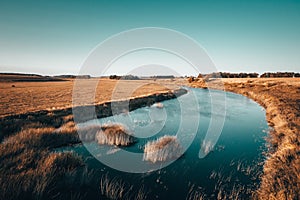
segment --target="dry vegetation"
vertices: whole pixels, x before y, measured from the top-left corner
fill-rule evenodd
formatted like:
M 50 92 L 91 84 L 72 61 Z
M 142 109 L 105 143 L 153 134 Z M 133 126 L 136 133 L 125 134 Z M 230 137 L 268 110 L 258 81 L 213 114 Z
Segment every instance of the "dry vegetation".
M 52 199 L 56 194 L 58 199 L 70 198 L 70 193 L 61 193 L 61 191 L 66 189 L 66 184 L 61 184 L 65 181 L 72 183 L 72 178 L 81 170 L 84 163 L 80 157 L 69 152 L 61 153 L 53 153 L 52 149 L 59 146 L 67 144 L 71 144 L 78 141 L 76 133 L 71 131 L 59 130 L 52 128 L 31 128 L 22 131 L 19 133 L 4 140 L 0 145 L 0 199 Z M 73 184 L 68 185 L 67 188 L 76 193 L 76 189 Z
M 100 144 L 104 144 L 122 146 L 128 146 L 135 142 L 134 139 L 133 135 L 124 125 L 120 124 L 106 124 L 101 126 L 100 131 L 99 130 L 96 134 L 96 139 L 99 145 Z
M 5 138 L 0 145 L 0 199 L 84 199 L 88 197 L 94 199 L 102 195 L 101 199 L 124 199 L 125 195 L 129 199 L 142 199 L 146 196 L 142 189 L 133 195 L 128 192 L 132 189 L 124 185 L 122 190 L 114 179 L 110 180 L 106 177 L 106 180 L 102 179 L 95 183 L 95 176 L 92 171 L 87 169 L 81 157 L 71 152 L 54 152 L 55 148 L 78 143 L 81 142 L 79 136 L 91 139 L 90 141 L 95 141 L 95 136 L 98 132 L 109 130 L 115 133 L 124 129 L 119 125 L 103 126 L 105 127 L 95 126 L 77 127 L 70 116 L 64 118 L 65 122 L 60 128 L 48 127 L 43 127 L 27 128 L 12 136 Z M 97 185 L 101 184 L 101 192 Z
M 137 191 L 133 191 L 133 187 L 128 184 L 121 179 L 119 179 L 115 177 L 114 178 L 110 177 L 106 174 L 101 177 L 100 183 L 100 187 L 101 195 L 110 199 L 115 200 L 145 200 L 147 197 L 147 192 L 145 192 L 145 190 L 143 186 Z
M 94 125 L 82 126 L 79 128 L 77 130 L 78 135 L 81 142 L 96 142 L 101 145 L 105 144 L 106 145 L 128 146 L 134 143 L 136 139 L 135 138 L 132 132 L 129 131 L 125 126 L 125 125 L 117 123 L 108 123 L 110 124 Z M 70 122 L 62 126 L 62 128 L 67 125 L 71 123 L 72 124 L 73 123 L 74 125 L 74 122 Z
M 257 192 L 255 197 L 259 199 L 300 199 L 300 78 L 260 78 L 256 79 L 247 78 L 243 79 L 222 79 L 223 84 L 225 90 L 241 94 L 251 98 L 261 104 L 266 110 L 267 119 L 269 124 L 274 130 L 270 130 L 269 139 L 270 148 L 266 156 L 266 160 L 264 166 L 264 171 L 261 180 L 261 185 Z M 209 88 L 222 89 L 218 81 L 214 81 L 204 82 L 201 78 L 190 82 L 190 85 L 194 87 L 206 88 L 209 84 Z
M 144 148 L 144 160 L 153 162 L 153 163 L 166 161 L 173 160 L 178 158 L 182 155 L 183 151 L 183 149 L 176 136 L 173 136 L 165 135 L 154 141 L 151 141 L 147 142 Z

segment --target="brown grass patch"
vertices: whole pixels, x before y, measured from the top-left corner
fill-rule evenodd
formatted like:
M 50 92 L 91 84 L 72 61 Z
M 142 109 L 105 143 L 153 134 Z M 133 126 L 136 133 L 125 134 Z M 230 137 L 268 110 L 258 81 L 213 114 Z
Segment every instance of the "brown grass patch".
M 124 125 L 120 124 L 107 124 L 101 126 L 99 131 L 96 134 L 96 139 L 99 144 L 117 145 L 120 146 L 128 146 L 134 143 L 134 138 L 132 134 Z
M 143 186 L 136 192 L 133 193 L 133 187 L 128 185 L 128 183 L 127 183 L 122 180 L 115 177 L 111 178 L 106 174 L 101 177 L 100 183 L 100 187 L 101 195 L 109 199 L 116 200 L 127 200 L 131 199 L 136 200 L 143 200 L 147 198 L 147 194 L 145 191 Z
M 170 136 L 166 135 L 166 136 L 161 137 L 155 141 L 151 141 L 147 142 L 144 148 L 144 160 L 153 162 L 153 163 L 166 161 L 179 158 L 182 155 L 183 151 L 182 147 L 178 141 L 176 136 Z
M 19 133 L 9 137 L 3 141 L 0 145 L 0 199 L 52 199 L 52 198 L 61 199 L 68 198 L 70 193 L 63 192 L 68 188 L 78 196 L 82 195 L 76 188 L 78 187 L 74 181 L 77 177 L 81 177 L 83 172 L 83 160 L 78 156 L 70 152 L 58 153 L 52 152 L 53 148 L 59 147 L 67 144 L 71 144 L 78 141 L 77 133 L 65 128 L 57 129 L 53 128 L 31 128 L 23 130 Z M 71 183 L 66 186 L 66 182 Z M 60 194 L 56 198 L 56 194 Z

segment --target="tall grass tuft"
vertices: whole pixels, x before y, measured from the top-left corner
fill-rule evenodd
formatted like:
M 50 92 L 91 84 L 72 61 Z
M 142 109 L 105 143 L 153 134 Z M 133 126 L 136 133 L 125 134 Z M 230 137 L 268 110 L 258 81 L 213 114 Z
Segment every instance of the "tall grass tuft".
M 96 136 L 97 132 L 101 131 L 101 126 L 97 125 L 89 125 L 91 126 L 81 127 L 78 129 L 78 133 L 79 137 L 82 142 L 95 142 L 96 140 Z
M 144 160 L 153 162 L 154 163 L 159 162 L 166 161 L 179 158 L 182 155 L 183 151 L 182 147 L 179 142 L 176 136 L 169 136 L 167 135 L 160 138 L 155 141 L 150 141 L 145 145 L 144 150 Z
M 100 181 L 100 188 L 101 194 L 110 199 L 123 199 L 125 195 L 125 185 L 122 181 L 115 178 L 111 179 L 106 175 L 102 177 Z
M 127 128 L 123 125 L 119 124 L 105 124 L 107 125 L 102 125 L 100 129 L 101 130 L 96 133 L 96 139 L 99 144 L 117 145 L 120 146 L 128 146 L 133 143 L 134 143 L 134 138 L 131 132 L 129 132 Z
M 133 188 L 133 185 L 131 185 L 121 179 L 115 178 L 117 177 L 111 178 L 106 174 L 101 177 L 100 184 L 100 189 L 101 195 L 105 198 L 107 198 L 113 200 L 143 200 L 147 199 L 147 192 L 145 192 L 144 186 L 140 187 L 136 192 Z
M 203 200 L 207 199 L 207 197 L 204 192 L 202 192 L 199 188 L 195 188 L 195 185 L 192 185 L 189 189 L 187 196 L 186 195 L 186 200 Z

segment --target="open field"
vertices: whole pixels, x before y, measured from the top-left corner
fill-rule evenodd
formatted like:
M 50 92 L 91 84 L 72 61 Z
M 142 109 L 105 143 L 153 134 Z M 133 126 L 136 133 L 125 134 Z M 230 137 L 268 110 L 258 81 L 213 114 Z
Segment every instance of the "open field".
M 44 199 L 57 197 L 57 199 L 72 198 L 76 199 L 85 198 L 99 188 L 99 184 L 89 183 L 89 176 L 93 176 L 92 172 L 86 171 L 82 158 L 72 153 L 52 153 L 53 148 L 80 142 L 77 132 L 77 128 L 74 124 L 72 112 L 72 93 L 74 80 L 58 82 L 2 82 L 0 86 L 0 139 L 6 138 L 0 145 L 0 199 L 22 199 L 26 197 L 34 199 Z M 300 97 L 300 78 L 267 78 L 245 79 L 222 79 L 225 90 L 245 95 L 253 99 L 266 108 L 267 118 L 270 125 L 275 130 L 270 130 L 270 147 L 264 167 L 264 173 L 261 179 L 261 185 L 255 196 L 259 199 L 300 199 L 300 193 Z M 104 116 L 111 114 L 106 108 L 110 101 L 129 98 L 141 99 L 133 101 L 133 110 L 140 105 L 149 105 L 158 100 L 145 101 L 146 97 L 162 100 L 175 97 L 169 93 L 179 89 L 179 85 L 188 85 L 194 87 L 206 87 L 222 89 L 217 81 L 210 81 L 208 85 L 200 80 L 189 83 L 186 79 L 166 80 L 123 80 L 119 81 L 106 79 L 86 79 L 83 84 L 93 84 L 98 85 L 96 91 L 84 90 L 83 95 L 92 92 L 96 94 L 94 101 L 86 101 L 80 106 L 97 104 L 98 111 L 104 112 Z M 110 196 L 109 191 L 102 189 L 99 195 Z M 77 191 L 79 187 L 85 189 L 82 194 Z M 90 189 L 88 185 L 96 185 L 95 188 Z M 65 193 L 66 187 L 71 193 Z M 63 184 L 55 185 L 56 181 Z M 156 93 L 163 95 L 158 97 Z M 18 185 L 17 189 L 13 185 Z
M 69 81 L 57 82 L 2 82 L 0 86 L 0 117 L 25 113 L 43 110 L 58 110 L 72 107 L 72 93 L 75 80 L 71 78 Z M 153 81 L 141 80 L 135 81 L 121 80 L 121 81 L 106 79 L 98 79 L 90 79 L 82 80 L 84 93 L 82 95 L 87 95 L 91 93 L 95 93 L 95 98 L 93 102 L 83 102 L 87 105 L 98 104 L 114 100 L 146 95 L 163 92 L 174 89 L 178 89 L 178 86 L 162 80 L 158 81 Z M 97 85 L 96 91 L 90 90 L 86 90 L 86 86 L 90 85 Z
M 250 79 L 245 78 L 241 79 L 222 79 L 222 86 L 219 81 L 212 81 L 207 84 L 201 80 L 196 81 L 189 83 L 193 87 L 207 87 L 219 89 L 223 88 L 227 91 L 238 93 L 246 96 L 254 100 L 263 106 L 266 110 L 266 117 L 269 124 L 273 129 L 269 131 L 269 136 L 268 140 L 270 144 L 269 152 L 267 152 L 267 159 L 264 164 L 264 173 L 261 180 L 261 185 L 257 193 L 257 199 L 300 199 L 300 78 L 258 78 Z

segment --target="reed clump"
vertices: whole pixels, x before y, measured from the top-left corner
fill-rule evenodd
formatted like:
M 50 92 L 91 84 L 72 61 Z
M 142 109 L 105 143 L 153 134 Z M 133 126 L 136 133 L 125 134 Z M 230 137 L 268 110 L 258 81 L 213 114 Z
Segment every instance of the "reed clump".
M 126 182 L 121 179 L 115 177 L 113 178 L 110 177 L 106 174 L 101 177 L 100 184 L 100 191 L 103 198 L 107 198 L 113 200 L 132 200 L 130 199 L 137 200 L 143 200 L 147 199 L 147 193 L 142 185 L 138 190 L 134 190 L 133 185 L 130 185 Z
M 96 139 L 99 144 L 104 144 L 122 146 L 128 146 L 134 143 L 136 141 L 135 140 L 132 133 L 123 125 L 121 124 L 106 124 L 101 126 L 99 131 L 96 134 Z
M 153 162 L 153 163 L 166 161 L 179 158 L 183 153 L 183 149 L 176 136 L 172 136 L 166 135 L 154 141 L 150 141 L 145 145 L 144 150 L 144 160 L 148 161 Z

